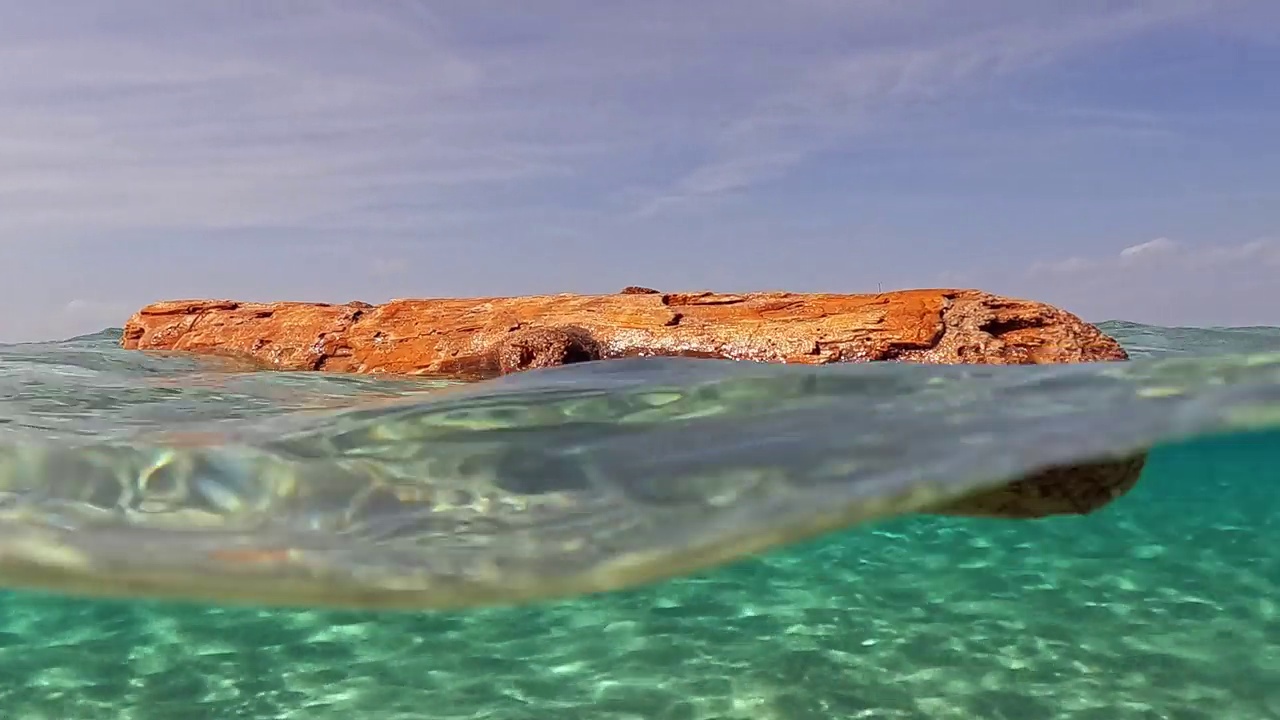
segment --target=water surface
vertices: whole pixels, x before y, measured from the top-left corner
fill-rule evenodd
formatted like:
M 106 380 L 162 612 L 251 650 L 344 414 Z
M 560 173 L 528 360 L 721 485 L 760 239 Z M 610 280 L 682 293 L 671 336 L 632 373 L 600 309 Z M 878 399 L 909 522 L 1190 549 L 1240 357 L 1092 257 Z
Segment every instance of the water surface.
M 0 594 L 0 715 L 26 719 L 169 718 L 730 718 L 747 720 L 821 718 L 1272 718 L 1280 709 L 1280 495 L 1275 468 L 1280 455 L 1280 329 L 1172 330 L 1116 322 L 1106 326 L 1134 355 L 1132 363 L 1050 368 L 936 368 L 887 365 L 809 369 L 703 362 L 638 361 L 533 373 L 462 391 L 439 384 L 282 373 L 242 373 L 228 363 L 121 352 L 111 332 L 72 341 L 0 348 L 0 444 L 29 459 L 34 448 L 156 447 L 177 433 L 214 439 L 211 452 L 377 449 L 387 466 L 404 468 L 463 436 L 442 434 L 440 417 L 464 418 L 449 431 L 495 432 L 495 423 L 523 427 L 519 442 L 542 453 L 588 441 L 564 428 L 572 412 L 600 426 L 592 461 L 629 473 L 645 457 L 645 470 L 673 475 L 718 464 L 784 461 L 797 474 L 855 444 L 868 459 L 855 475 L 863 486 L 923 478 L 1015 475 L 1026 468 L 1158 445 L 1136 490 L 1095 515 L 1024 522 L 912 516 L 852 528 L 714 571 L 622 592 L 528 606 L 434 613 L 363 613 L 76 599 L 25 591 Z M 683 422 L 679 433 L 638 434 L 624 427 L 638 397 L 661 392 L 687 396 L 697 417 L 648 417 L 655 424 Z M 513 415 L 476 410 L 498 401 L 525 409 Z

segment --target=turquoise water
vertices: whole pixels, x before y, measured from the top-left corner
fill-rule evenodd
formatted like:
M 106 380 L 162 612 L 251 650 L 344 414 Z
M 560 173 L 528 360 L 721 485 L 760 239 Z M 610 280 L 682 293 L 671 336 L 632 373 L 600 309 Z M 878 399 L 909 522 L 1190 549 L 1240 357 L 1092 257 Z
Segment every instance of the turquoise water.
M 593 597 L 510 608 L 410 614 L 256 609 L 154 602 L 71 599 L 33 592 L 0 594 L 0 717 L 30 719 L 372 718 L 488 718 L 800 720 L 810 718 L 935 718 L 1262 719 L 1280 717 L 1280 433 L 1272 429 L 1273 376 L 1191 363 L 1156 373 L 1165 388 L 1175 381 L 1195 391 L 1160 407 L 1164 422 L 1090 378 L 1061 375 L 1035 386 L 1036 420 L 1000 428 L 1012 448 L 1021 433 L 1057 431 L 1058 453 L 1131 444 L 1142 438 L 1106 424 L 1107 415 L 1155 434 L 1239 424 L 1241 431 L 1158 447 L 1135 490 L 1095 515 L 1024 522 L 925 517 L 894 518 L 836 533 L 694 576 Z M 1107 327 L 1134 350 L 1135 364 L 1185 355 L 1270 352 L 1280 346 L 1280 332 L 1268 330 L 1221 334 L 1119 325 Z M 35 389 L 7 408 L 11 425 L 103 434 L 114 428 L 160 422 L 155 415 L 127 414 L 131 405 L 85 411 L 91 392 L 40 413 L 31 409 L 53 390 L 26 377 Z M 7 365 L 58 356 L 63 371 L 120 362 L 99 338 L 79 345 L 13 349 Z M 235 398 L 225 397 L 225 383 L 206 395 L 186 394 L 182 413 L 214 420 L 229 404 L 272 393 L 238 385 Z M 361 397 L 392 389 L 360 380 L 322 379 L 305 399 Z M 1000 415 L 976 390 L 963 404 L 976 424 Z M 293 388 L 279 407 L 304 404 L 292 391 L 310 379 L 239 380 Z M 51 419 L 74 405 L 80 418 L 72 429 Z M 987 379 L 963 379 L 963 388 L 992 388 Z

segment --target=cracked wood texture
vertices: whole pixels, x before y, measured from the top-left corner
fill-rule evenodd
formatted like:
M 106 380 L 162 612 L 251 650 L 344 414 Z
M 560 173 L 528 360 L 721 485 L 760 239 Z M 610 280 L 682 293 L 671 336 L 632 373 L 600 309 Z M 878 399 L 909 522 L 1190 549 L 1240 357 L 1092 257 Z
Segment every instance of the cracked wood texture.
M 1037 302 L 1002 297 L 975 290 L 913 290 L 864 295 L 842 294 L 663 292 L 631 286 L 616 294 L 395 300 L 381 305 L 354 302 L 343 305 L 293 302 L 257 303 L 216 300 L 165 301 L 144 307 L 127 321 L 121 345 L 129 349 L 182 351 L 243 357 L 275 369 L 428 375 L 476 380 L 521 370 L 590 360 L 632 356 L 681 356 L 811 364 L 890 360 L 942 363 L 1036 364 L 1126 359 L 1120 344 L 1068 312 Z

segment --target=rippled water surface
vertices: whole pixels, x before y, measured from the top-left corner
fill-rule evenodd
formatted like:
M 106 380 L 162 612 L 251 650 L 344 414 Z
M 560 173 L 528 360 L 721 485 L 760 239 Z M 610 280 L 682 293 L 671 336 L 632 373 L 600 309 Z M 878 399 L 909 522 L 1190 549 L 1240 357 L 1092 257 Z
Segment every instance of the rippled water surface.
M 33 522 L 104 540 L 83 551 L 124 552 L 135 563 L 189 550 L 184 542 L 149 546 L 148 518 L 164 516 L 165 481 L 206 502 L 183 522 L 242 516 L 246 501 L 319 476 L 343 489 L 373 477 L 392 484 L 424 477 L 493 478 L 525 486 L 551 474 L 669 491 L 710 476 L 780 478 L 800 489 L 756 522 L 793 523 L 833 502 L 856 503 L 920 483 L 949 488 L 1010 478 L 1037 468 L 1155 449 L 1134 491 L 1096 514 L 1027 522 L 910 515 L 873 520 L 726 566 L 617 592 L 520 606 L 410 613 L 304 610 L 68 597 L 20 589 L 0 596 L 0 718 L 112 718 L 701 718 L 746 719 L 857 718 L 1247 718 L 1280 717 L 1280 329 L 1168 329 L 1114 322 L 1103 327 L 1131 350 L 1132 362 L 1065 367 L 968 368 L 889 365 L 801 368 L 671 360 L 613 362 L 530 373 L 472 387 L 342 376 L 244 372 L 232 362 L 123 353 L 111 332 L 61 343 L 0 347 L 0 533 L 0 542 L 28 541 Z M 105 527 L 88 486 L 138 514 L 137 534 L 91 535 Z M 332 515 L 298 512 L 269 518 L 297 532 Z M 149 478 L 148 492 L 122 496 L 123 478 Z

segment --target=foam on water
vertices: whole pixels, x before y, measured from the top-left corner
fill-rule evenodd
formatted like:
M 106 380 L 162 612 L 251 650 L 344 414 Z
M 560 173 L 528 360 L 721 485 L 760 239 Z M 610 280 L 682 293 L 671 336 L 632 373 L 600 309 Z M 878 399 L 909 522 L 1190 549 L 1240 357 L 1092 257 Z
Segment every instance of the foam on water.
M 1280 718 L 1280 491 L 1276 486 L 1280 430 L 1259 429 L 1167 445 L 1154 452 L 1141 482 L 1131 494 L 1093 516 L 1016 523 L 913 516 L 857 528 L 708 573 L 634 590 L 530 607 L 410 614 L 259 610 L 158 603 L 77 600 L 31 593 L 0 594 L 0 716 L 28 720 L 287 718 L 488 718 L 800 720 L 810 718 L 1091 718 L 1108 719 Z M 161 422 L 166 413 L 216 422 L 255 412 L 275 413 L 405 390 L 366 379 L 245 376 L 230 393 L 223 378 L 205 388 L 188 385 L 158 395 L 146 376 L 168 377 L 175 359 L 121 358 L 95 338 L 79 343 L 8 352 L 1 370 L 25 375 L 30 396 L 15 396 L 5 418 L 15 433 L 97 437 Z M 1121 325 L 1107 327 L 1143 357 L 1230 352 L 1231 343 L 1197 346 L 1198 333 Z M 82 398 L 74 413 L 49 393 L 55 374 L 72 389 L 84 373 L 113 373 L 120 390 Z M 1265 417 L 1267 384 L 1198 396 L 1255 408 L 1252 418 Z M 1280 330 L 1241 332 L 1239 353 L 1268 352 L 1280 345 Z M 1084 402 L 1064 383 L 1040 386 L 1038 400 L 1061 408 Z

